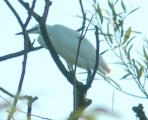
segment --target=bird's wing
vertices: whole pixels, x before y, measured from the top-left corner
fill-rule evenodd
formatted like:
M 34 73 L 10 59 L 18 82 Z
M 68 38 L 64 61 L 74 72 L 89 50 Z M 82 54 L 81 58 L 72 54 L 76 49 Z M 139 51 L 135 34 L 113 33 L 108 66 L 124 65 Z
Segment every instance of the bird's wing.
M 75 61 L 77 53 L 79 40 L 80 34 L 77 32 L 71 29 L 61 25 L 55 25 L 53 26 L 49 26 L 47 27 L 49 35 L 49 36 L 54 47 L 57 53 L 66 60 L 68 64 L 73 65 L 75 64 Z M 78 66 L 87 70 L 89 69 L 93 69 L 95 64 L 96 56 L 96 51 L 92 44 L 85 38 L 84 38 L 81 43 L 79 55 L 77 65 Z M 107 65 L 103 59 L 102 56 L 98 56 L 100 57 L 99 62 L 99 70 L 102 71 L 108 72 L 109 70 Z M 46 47 L 43 40 L 42 36 L 40 35 L 38 38 L 39 43 L 43 46 Z

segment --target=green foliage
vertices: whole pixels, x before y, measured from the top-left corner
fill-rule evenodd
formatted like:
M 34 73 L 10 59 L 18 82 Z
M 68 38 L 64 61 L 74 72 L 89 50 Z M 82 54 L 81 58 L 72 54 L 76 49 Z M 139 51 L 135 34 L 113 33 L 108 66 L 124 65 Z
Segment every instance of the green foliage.
M 133 81 L 137 84 L 137 86 L 141 91 L 146 98 L 148 97 L 147 93 L 145 89 L 146 80 L 148 75 L 148 49 L 148 42 L 147 38 L 141 52 L 141 49 L 135 50 L 135 45 L 137 37 L 140 33 L 141 36 L 141 32 L 138 32 L 132 29 L 132 25 L 127 27 L 125 21 L 129 15 L 136 12 L 140 7 L 136 7 L 136 8 L 130 10 L 124 2 L 123 0 L 112 1 L 108 0 L 108 8 L 103 9 L 101 5 L 96 3 L 97 4 L 95 9 L 97 16 L 98 14 L 98 19 L 96 19 L 98 26 L 100 30 L 101 39 L 104 39 L 110 48 L 111 52 L 115 55 L 118 60 L 117 62 L 116 60 L 116 64 L 120 65 L 124 70 L 124 75 L 120 76 L 121 80 L 125 80 L 129 79 Z M 115 80 L 109 77 L 110 78 L 103 77 L 106 79 L 108 79 L 108 81 L 115 81 Z M 116 85 L 114 87 L 119 90 L 123 91 L 121 88 Z M 106 12 L 108 14 L 102 14 L 102 9 Z M 106 52 L 110 51 L 109 50 L 108 48 L 105 52 Z M 116 9 L 120 7 L 122 9 Z M 124 93 L 128 93 L 126 92 L 124 91 Z M 142 39 L 141 42 L 143 42 Z M 135 95 L 134 95 L 132 96 L 137 96 Z
M 102 11 L 99 4 L 98 3 L 96 7 L 94 6 L 96 13 L 99 15 L 101 23 L 103 23 L 103 16 Z
M 124 11 L 125 13 L 126 11 L 126 6 L 124 2 L 122 1 L 124 0 L 121 0 L 121 6 Z
M 125 31 L 123 42 L 122 44 L 125 44 L 129 39 L 132 31 L 130 26 L 126 32 Z
M 139 9 L 141 7 L 138 7 L 134 9 L 127 14 L 129 15 L 133 13 Z
M 148 62 L 148 54 L 144 46 L 143 49 L 144 58 L 146 62 L 147 64 Z

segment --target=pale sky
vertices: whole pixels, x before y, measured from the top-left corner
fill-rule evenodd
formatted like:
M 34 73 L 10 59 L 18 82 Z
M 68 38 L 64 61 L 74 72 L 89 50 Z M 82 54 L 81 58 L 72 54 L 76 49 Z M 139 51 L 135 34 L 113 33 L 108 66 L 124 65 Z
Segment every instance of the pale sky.
M 60 72 L 51 57 L 48 51 L 44 49 L 27 54 L 28 57 L 26 73 L 22 91 L 22 95 L 26 95 L 38 96 L 39 98 L 33 105 L 33 114 L 53 119 L 54 120 L 62 120 L 68 117 L 73 108 L 73 94 L 72 87 Z M 137 105 L 141 102 L 144 106 L 144 109 L 148 116 L 147 100 L 132 97 L 124 94 L 116 90 L 110 85 L 106 82 L 100 80 L 98 81 L 94 81 L 92 87 L 88 92 L 88 98 L 92 99 L 93 103 L 88 109 L 89 110 L 95 107 L 103 107 L 108 110 L 112 110 L 112 104 L 113 92 L 114 94 L 114 103 L 113 107 L 115 112 L 121 116 L 120 118 L 116 118 L 104 115 L 101 115 L 101 120 L 119 120 L 136 120 L 135 115 L 131 109 L 132 107 Z M 23 49 L 23 40 L 21 36 L 15 36 L 15 32 L 16 33 L 21 31 L 20 27 L 12 13 L 3 1 L 0 4 L 1 8 L 0 9 L 1 20 L 0 25 L 1 36 L 0 43 L 0 56 L 15 52 Z M 76 15 L 80 15 L 80 8 L 77 0 L 63 0 L 61 1 L 57 0 L 53 0 L 53 3 L 50 9 L 47 24 L 60 24 L 64 25 L 73 29 L 78 29 L 81 25 L 81 19 L 76 17 Z M 22 65 L 22 56 L 17 58 L 11 59 L 0 63 L 0 86 L 15 94 L 20 76 Z M 132 15 L 128 17 L 127 26 L 132 26 L 136 30 L 142 32 L 147 37 L 147 20 L 148 22 L 147 10 L 148 0 L 125 0 L 127 7 L 142 7 Z M 105 58 L 112 70 L 111 76 L 117 79 L 121 78 L 120 73 L 119 67 L 111 64 L 114 60 L 107 59 L 112 55 L 105 54 L 103 57 Z M 122 81 L 121 83 L 123 87 L 133 93 L 140 94 L 135 85 L 130 81 Z M 20 13 L 20 16 L 25 20 L 26 15 L 26 11 L 14 0 L 12 0 L 15 7 Z M 18 108 L 26 112 L 26 101 L 22 101 L 18 103 Z M 36 10 L 41 13 L 43 6 L 42 0 L 38 0 L 38 4 L 36 6 Z M 11 98 L 1 92 L 0 91 L 0 96 L 4 97 L 12 102 Z M 20 120 L 26 117 L 23 113 L 19 113 L 17 117 Z M 6 118 L 6 111 L 3 111 L 0 115 L 0 119 Z M 28 27 L 31 27 L 36 24 L 35 20 L 33 18 L 31 22 Z M 91 7 L 89 0 L 86 1 L 86 7 Z M 92 39 L 91 34 L 87 34 L 87 39 Z M 36 35 L 31 35 L 32 40 L 38 36 Z M 0 98 L 0 103 L 6 102 Z M 106 7 L 105 1 L 101 6 Z M 38 118 L 33 118 L 33 120 L 41 120 Z M 5 109 L 8 110 L 8 108 Z

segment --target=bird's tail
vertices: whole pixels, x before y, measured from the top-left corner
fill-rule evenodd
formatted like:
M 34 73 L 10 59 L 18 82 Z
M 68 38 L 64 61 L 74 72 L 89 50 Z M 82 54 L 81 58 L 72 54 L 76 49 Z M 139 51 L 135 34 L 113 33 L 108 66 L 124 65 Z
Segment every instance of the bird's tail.
M 111 71 L 111 70 L 108 65 L 104 60 L 102 57 L 102 55 L 99 59 L 99 64 L 98 71 L 99 71 L 105 74 L 109 74 Z

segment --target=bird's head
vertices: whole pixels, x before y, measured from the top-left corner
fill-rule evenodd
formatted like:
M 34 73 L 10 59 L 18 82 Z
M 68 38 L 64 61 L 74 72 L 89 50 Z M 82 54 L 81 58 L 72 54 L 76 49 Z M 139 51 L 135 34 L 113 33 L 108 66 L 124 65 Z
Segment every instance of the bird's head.
M 38 23 L 37 25 L 36 25 L 31 28 L 27 30 L 25 31 L 30 34 L 30 33 L 33 34 L 40 34 L 40 28 Z M 20 35 L 24 33 L 22 32 L 18 32 L 20 33 L 16 33 L 16 35 Z

